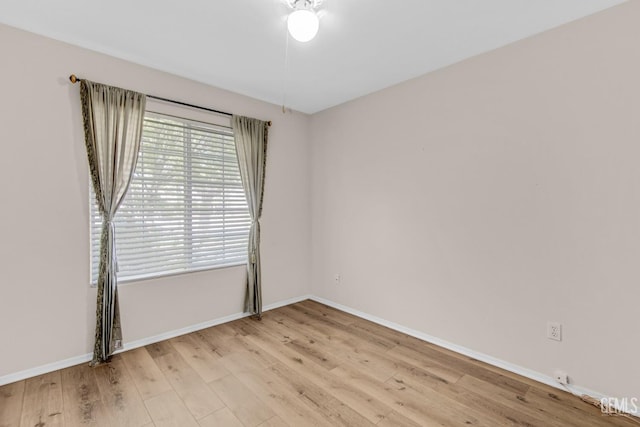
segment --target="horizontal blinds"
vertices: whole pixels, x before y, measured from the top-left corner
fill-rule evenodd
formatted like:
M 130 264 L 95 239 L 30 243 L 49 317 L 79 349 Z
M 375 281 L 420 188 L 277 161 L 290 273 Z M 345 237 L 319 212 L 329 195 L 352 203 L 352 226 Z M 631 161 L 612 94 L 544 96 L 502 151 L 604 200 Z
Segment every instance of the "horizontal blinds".
M 247 257 L 247 243 L 250 220 L 237 162 L 232 131 L 228 128 L 147 112 L 145 117 L 140 151 L 135 173 L 125 199 L 117 212 L 115 220 L 119 279 L 124 280 L 157 276 L 244 263 Z M 96 282 L 98 272 L 101 220 L 92 190 L 91 216 L 92 282 Z

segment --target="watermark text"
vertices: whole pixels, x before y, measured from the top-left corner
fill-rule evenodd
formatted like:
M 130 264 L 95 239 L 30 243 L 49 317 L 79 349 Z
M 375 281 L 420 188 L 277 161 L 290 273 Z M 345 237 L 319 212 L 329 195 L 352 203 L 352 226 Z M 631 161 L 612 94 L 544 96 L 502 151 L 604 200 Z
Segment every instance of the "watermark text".
M 603 414 L 611 416 L 629 414 L 639 414 L 638 410 L 640 403 L 640 399 L 636 397 L 608 397 L 600 399 L 600 406 Z

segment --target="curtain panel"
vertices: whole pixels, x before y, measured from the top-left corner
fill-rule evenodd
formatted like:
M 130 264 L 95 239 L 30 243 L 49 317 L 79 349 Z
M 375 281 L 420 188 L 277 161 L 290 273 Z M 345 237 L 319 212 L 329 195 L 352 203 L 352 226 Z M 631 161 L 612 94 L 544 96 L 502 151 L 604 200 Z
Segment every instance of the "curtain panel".
M 96 323 L 94 353 L 91 365 L 96 365 L 108 361 L 114 350 L 121 345 L 122 335 L 119 312 L 117 288 L 117 262 L 115 238 L 114 218 L 119 207 L 124 199 L 135 169 L 139 152 L 146 101 L 146 95 L 85 80 L 82 80 L 80 89 L 86 148 L 92 183 L 102 220 L 97 288 Z
M 251 219 L 251 223 L 248 244 L 246 311 L 261 319 L 262 309 L 262 295 L 260 249 L 260 221 L 263 200 L 268 130 L 268 122 L 246 117 L 233 115 L 231 122 L 234 133 L 235 146 L 243 185 Z

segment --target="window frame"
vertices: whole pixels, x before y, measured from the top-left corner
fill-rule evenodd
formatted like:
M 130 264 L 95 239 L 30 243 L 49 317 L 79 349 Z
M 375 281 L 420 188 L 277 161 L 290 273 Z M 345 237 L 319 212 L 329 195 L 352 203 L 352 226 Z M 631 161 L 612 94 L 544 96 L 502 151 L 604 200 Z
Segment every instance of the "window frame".
M 227 129 L 233 134 L 228 118 L 221 119 L 212 113 L 196 112 L 189 108 L 182 107 L 176 108 L 172 108 L 157 102 L 148 102 L 145 114 L 145 120 L 148 114 L 164 116 L 170 119 L 174 119 L 178 121 L 188 122 Z M 248 253 L 245 252 L 242 260 L 234 261 L 227 264 L 205 266 L 177 271 L 175 270 L 136 275 L 122 278 L 118 277 L 118 285 L 165 278 L 193 273 L 201 273 L 207 271 L 235 268 L 246 265 L 248 261 Z M 91 287 L 97 287 L 97 274 L 94 279 L 93 274 L 94 267 L 93 262 L 94 258 L 93 254 L 92 213 L 94 209 L 95 202 L 95 198 L 90 177 L 88 178 L 89 184 L 89 219 L 88 223 L 89 239 L 89 282 Z M 116 251 L 118 243 L 118 230 L 116 227 Z M 249 230 L 247 227 L 246 238 L 248 242 Z M 245 195 L 245 204 L 249 213 Z M 101 235 L 99 229 L 97 235 Z M 142 142 L 140 148 L 142 151 Z M 96 270 L 100 267 L 96 266 Z M 250 223 L 250 217 L 248 219 Z

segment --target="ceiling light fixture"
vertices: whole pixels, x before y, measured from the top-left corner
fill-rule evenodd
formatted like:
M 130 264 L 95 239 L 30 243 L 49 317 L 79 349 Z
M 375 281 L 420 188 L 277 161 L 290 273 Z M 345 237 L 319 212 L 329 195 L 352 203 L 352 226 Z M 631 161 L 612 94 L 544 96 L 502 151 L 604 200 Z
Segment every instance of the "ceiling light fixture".
M 295 10 L 288 15 L 287 24 L 288 30 L 291 36 L 298 41 L 303 42 L 307 42 L 313 39 L 317 34 L 319 27 L 319 18 L 314 8 L 316 5 L 316 0 L 289 0 L 289 6 Z

